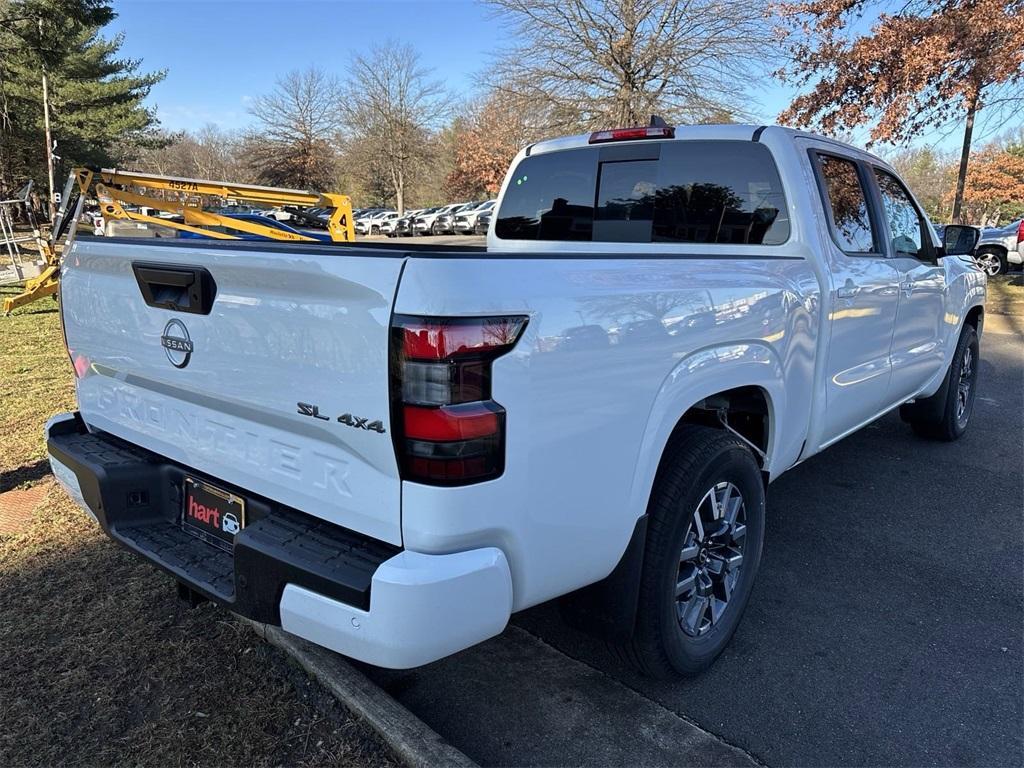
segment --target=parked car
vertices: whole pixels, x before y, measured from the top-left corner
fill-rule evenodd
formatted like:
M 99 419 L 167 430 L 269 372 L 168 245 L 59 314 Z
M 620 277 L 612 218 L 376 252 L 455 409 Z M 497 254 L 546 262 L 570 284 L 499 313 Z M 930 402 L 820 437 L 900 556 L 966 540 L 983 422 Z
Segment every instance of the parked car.
M 456 213 L 453 220 L 452 227 L 456 233 L 469 235 L 474 234 L 476 223 L 479 216 L 484 213 L 491 211 L 496 201 L 488 200 L 464 209 Z
M 475 223 L 473 233 L 479 235 L 486 235 L 490 226 L 492 216 L 492 212 L 485 212 L 478 216 Z
M 290 211 L 283 207 L 276 207 L 262 211 L 263 215 L 281 222 L 289 223 L 295 218 L 293 212 Z
M 389 210 L 373 210 L 360 217 L 355 219 L 355 230 L 357 234 L 368 235 L 377 235 L 381 233 L 381 226 L 386 219 L 393 218 L 397 218 L 397 212 Z
M 1019 267 L 1024 263 L 1024 218 L 998 228 L 986 228 L 982 230 L 975 254 L 975 258 L 980 266 L 990 277 L 1007 272 L 1012 265 Z
M 403 237 L 412 236 L 414 233 L 412 228 L 414 220 L 419 213 L 407 212 L 406 215 L 400 218 L 396 221 L 394 233 L 394 237 Z
M 457 215 L 469 210 L 479 204 L 480 201 L 472 202 L 453 205 L 446 211 L 437 216 L 431 227 L 432 234 L 455 234 L 454 222 Z
M 78 411 L 53 417 L 44 429 L 54 476 L 112 539 L 173 576 L 183 598 L 209 601 L 370 664 L 405 669 L 433 661 L 501 633 L 512 613 L 560 597 L 571 621 L 607 636 L 649 675 L 694 674 L 709 666 L 736 632 L 753 589 L 765 542 L 766 484 L 893 409 L 922 437 L 951 442 L 969 429 L 977 388 L 987 276 L 971 260 L 975 230 L 949 225 L 939 242 L 920 206 L 891 166 L 872 154 L 824 137 L 774 126 L 671 126 L 661 124 L 534 143 L 515 157 L 498 198 L 485 259 L 474 249 L 407 245 L 399 258 L 384 244 L 146 243 L 80 238 L 62 259 L 60 310 L 67 348 L 74 359 Z M 899 518 L 899 499 L 922 491 L 928 478 L 904 473 L 894 491 L 893 525 L 876 530 L 877 547 L 905 549 L 908 521 Z M 856 515 L 849 493 L 833 487 L 826 508 L 789 513 Z M 899 607 L 902 597 L 870 582 L 882 602 Z M 801 609 L 826 613 L 832 594 Z M 822 540 L 818 545 L 842 553 L 850 542 Z M 756 646 L 758 627 L 749 627 L 745 642 Z M 953 460 L 935 448 L 932 464 Z
M 426 210 L 414 220 L 413 230 L 415 234 L 427 235 L 436 234 L 441 234 L 440 226 L 437 220 L 462 204 L 450 204 Z
M 390 212 L 383 217 L 380 221 L 379 228 L 379 234 L 383 234 L 392 237 L 394 236 L 395 228 L 399 218 L 399 214 L 396 212 Z
M 393 229 L 388 236 L 397 237 L 401 237 L 412 236 L 414 233 L 412 227 L 413 222 L 416 217 L 424 212 L 425 209 L 412 209 L 406 211 L 403 216 L 395 220 Z

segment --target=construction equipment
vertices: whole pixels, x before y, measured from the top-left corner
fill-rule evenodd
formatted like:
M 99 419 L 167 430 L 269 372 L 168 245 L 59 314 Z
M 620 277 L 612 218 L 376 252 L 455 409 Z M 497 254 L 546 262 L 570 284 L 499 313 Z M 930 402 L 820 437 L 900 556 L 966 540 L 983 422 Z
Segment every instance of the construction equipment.
M 355 234 L 350 197 L 346 195 L 142 173 L 117 169 L 76 168 L 67 180 L 48 240 L 35 233 L 41 256 L 38 276 L 27 279 L 23 293 L 4 300 L 3 311 L 6 315 L 17 307 L 57 292 L 60 253 L 66 252 L 74 239 L 85 201 L 94 196 L 99 202 L 100 213 L 105 220 L 128 220 L 174 232 L 186 232 L 215 239 L 229 240 L 252 236 L 280 241 L 303 242 L 322 242 L 323 238 L 290 229 L 204 210 L 201 201 L 209 198 L 286 207 L 296 218 L 325 227 L 332 243 L 354 242 Z M 311 206 L 329 211 L 326 221 L 303 211 Z M 147 209 L 164 212 L 167 217 L 150 215 Z M 0 238 L 4 237 L 2 227 L 0 223 Z M 18 280 L 27 278 L 19 273 Z
M 33 183 L 29 181 L 12 199 L 0 200 L 0 245 L 9 263 L 0 265 L 0 285 L 25 282 L 25 289 L 21 294 L 5 299 L 3 303 L 4 314 L 8 313 L 16 307 L 35 299 L 54 294 L 57 288 L 56 278 L 56 260 L 53 256 L 50 244 L 41 232 L 29 202 Z M 15 224 L 17 211 L 29 226 L 28 230 L 17 230 Z M 35 250 L 25 247 L 30 244 L 35 244 Z
M 275 240 L 317 242 L 319 238 L 204 210 L 197 204 L 190 204 L 190 200 L 215 197 L 227 200 L 297 208 L 316 207 L 329 209 L 331 213 L 326 222 L 327 231 L 334 242 L 351 242 L 356 240 L 350 199 L 347 195 L 167 176 L 112 169 L 98 169 L 79 168 L 74 172 L 81 195 L 86 195 L 93 184 L 99 203 L 104 218 L 125 219 L 219 239 L 236 239 L 241 236 L 223 230 L 230 230 Z M 164 211 L 183 220 L 151 216 L 138 210 L 127 209 L 125 205 Z M 171 194 L 176 198 L 170 200 L 152 195 L 152 191 Z M 140 187 L 147 190 L 147 194 L 131 191 L 128 187 Z

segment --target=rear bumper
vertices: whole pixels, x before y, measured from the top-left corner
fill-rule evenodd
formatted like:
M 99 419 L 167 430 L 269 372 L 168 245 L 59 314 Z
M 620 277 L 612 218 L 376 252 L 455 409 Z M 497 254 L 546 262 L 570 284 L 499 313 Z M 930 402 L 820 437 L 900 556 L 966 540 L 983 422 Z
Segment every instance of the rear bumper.
M 501 550 L 488 548 L 435 556 L 405 551 L 237 489 L 106 434 L 89 432 L 79 414 L 63 414 L 47 422 L 46 437 L 53 473 L 75 501 L 119 544 L 169 573 L 194 592 L 253 620 L 275 625 L 318 644 L 374 665 L 405 669 L 438 659 L 501 633 L 511 613 L 512 591 L 509 566 Z M 181 492 L 185 475 L 222 485 L 246 500 L 248 523 L 237 535 L 232 553 L 211 545 L 186 532 L 180 525 L 183 502 Z

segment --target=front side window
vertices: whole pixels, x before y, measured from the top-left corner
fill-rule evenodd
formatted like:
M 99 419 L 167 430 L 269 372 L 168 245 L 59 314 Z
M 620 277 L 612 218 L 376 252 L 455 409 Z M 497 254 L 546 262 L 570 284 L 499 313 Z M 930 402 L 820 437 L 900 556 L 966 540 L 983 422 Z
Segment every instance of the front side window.
M 587 147 L 526 157 L 514 171 L 498 213 L 494 234 L 501 239 L 652 243 L 702 243 L 776 245 L 788 241 L 790 226 L 781 181 L 770 151 L 760 143 L 732 141 L 661 141 L 658 159 L 624 160 L 613 152 L 603 155 L 601 147 Z
M 849 253 L 871 253 L 875 251 L 875 239 L 868 208 L 867 199 L 856 165 L 853 161 L 829 155 L 819 155 L 820 172 L 828 202 L 828 210 L 832 224 L 833 235 L 842 250 Z
M 924 224 L 916 208 L 903 187 L 895 177 L 884 171 L 875 168 L 875 173 L 891 238 L 892 251 L 895 257 L 909 257 L 923 260 L 929 256 L 923 233 Z

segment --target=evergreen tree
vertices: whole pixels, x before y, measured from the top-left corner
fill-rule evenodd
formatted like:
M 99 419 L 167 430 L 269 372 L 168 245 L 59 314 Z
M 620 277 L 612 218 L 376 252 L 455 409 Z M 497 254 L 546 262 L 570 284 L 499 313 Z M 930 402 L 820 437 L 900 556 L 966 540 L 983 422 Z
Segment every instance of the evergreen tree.
M 120 146 L 140 146 L 157 140 L 155 114 L 142 104 L 152 86 L 164 78 L 165 72 L 140 73 L 140 60 L 120 58 L 123 37 L 104 38 L 99 31 L 116 16 L 107 0 L 0 0 L 0 190 L 14 188 L 31 177 L 42 190 L 47 180 L 42 95 L 42 76 L 45 69 L 48 78 L 51 132 L 62 162 L 58 169 L 65 173 L 76 165 L 112 165 L 118 163 Z

